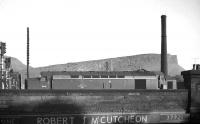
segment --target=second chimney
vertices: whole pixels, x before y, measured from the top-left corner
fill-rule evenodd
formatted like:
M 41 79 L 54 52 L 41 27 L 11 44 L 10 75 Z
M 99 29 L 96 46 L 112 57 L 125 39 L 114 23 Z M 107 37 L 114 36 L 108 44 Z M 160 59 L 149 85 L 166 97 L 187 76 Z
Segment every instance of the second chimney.
M 27 27 L 27 81 L 28 83 L 29 75 L 29 27 Z
M 162 71 L 164 75 L 167 76 L 168 74 L 168 70 L 167 55 L 167 43 L 166 28 L 166 15 L 162 15 L 161 18 L 161 73 Z

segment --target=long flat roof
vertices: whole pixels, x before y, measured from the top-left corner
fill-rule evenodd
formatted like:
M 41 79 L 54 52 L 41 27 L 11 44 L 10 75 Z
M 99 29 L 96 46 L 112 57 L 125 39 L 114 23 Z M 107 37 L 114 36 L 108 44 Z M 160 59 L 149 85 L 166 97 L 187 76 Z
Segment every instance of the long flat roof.
M 150 71 L 142 70 L 139 70 L 135 71 L 44 71 L 40 73 L 42 77 L 43 76 L 47 76 L 60 75 L 117 75 L 132 76 L 154 76 L 157 74 L 155 73 Z

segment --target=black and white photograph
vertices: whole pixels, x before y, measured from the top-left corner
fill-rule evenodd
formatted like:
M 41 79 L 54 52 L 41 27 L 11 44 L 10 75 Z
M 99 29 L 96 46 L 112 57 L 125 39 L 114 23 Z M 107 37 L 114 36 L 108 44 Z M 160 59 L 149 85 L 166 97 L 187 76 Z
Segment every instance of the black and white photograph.
M 200 123 L 200 0 L 0 0 L 0 124 L 131 124 L 194 123 Z

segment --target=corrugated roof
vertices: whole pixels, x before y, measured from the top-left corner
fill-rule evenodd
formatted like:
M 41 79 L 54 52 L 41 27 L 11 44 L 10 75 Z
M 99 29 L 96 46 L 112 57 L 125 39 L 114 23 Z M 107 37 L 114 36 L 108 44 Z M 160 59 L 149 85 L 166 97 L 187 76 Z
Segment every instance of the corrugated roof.
M 43 77 L 44 76 L 61 75 L 117 75 L 132 76 L 153 76 L 157 75 L 153 72 L 148 71 L 144 70 L 139 70 L 135 71 L 45 71 L 41 72 L 41 76 Z

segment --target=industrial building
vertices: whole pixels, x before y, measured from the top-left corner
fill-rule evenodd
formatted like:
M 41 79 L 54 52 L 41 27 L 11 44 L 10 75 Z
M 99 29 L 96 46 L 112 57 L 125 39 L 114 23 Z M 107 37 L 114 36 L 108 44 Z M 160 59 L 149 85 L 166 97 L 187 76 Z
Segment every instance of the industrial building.
M 41 78 L 30 78 L 28 82 L 27 87 L 29 89 L 159 89 L 159 82 L 156 74 L 155 73 L 144 70 L 139 70 L 137 71 L 114 71 L 110 72 L 104 71 L 71 71 L 69 72 L 63 71 L 55 72 L 57 71 L 51 72 L 41 72 Z

